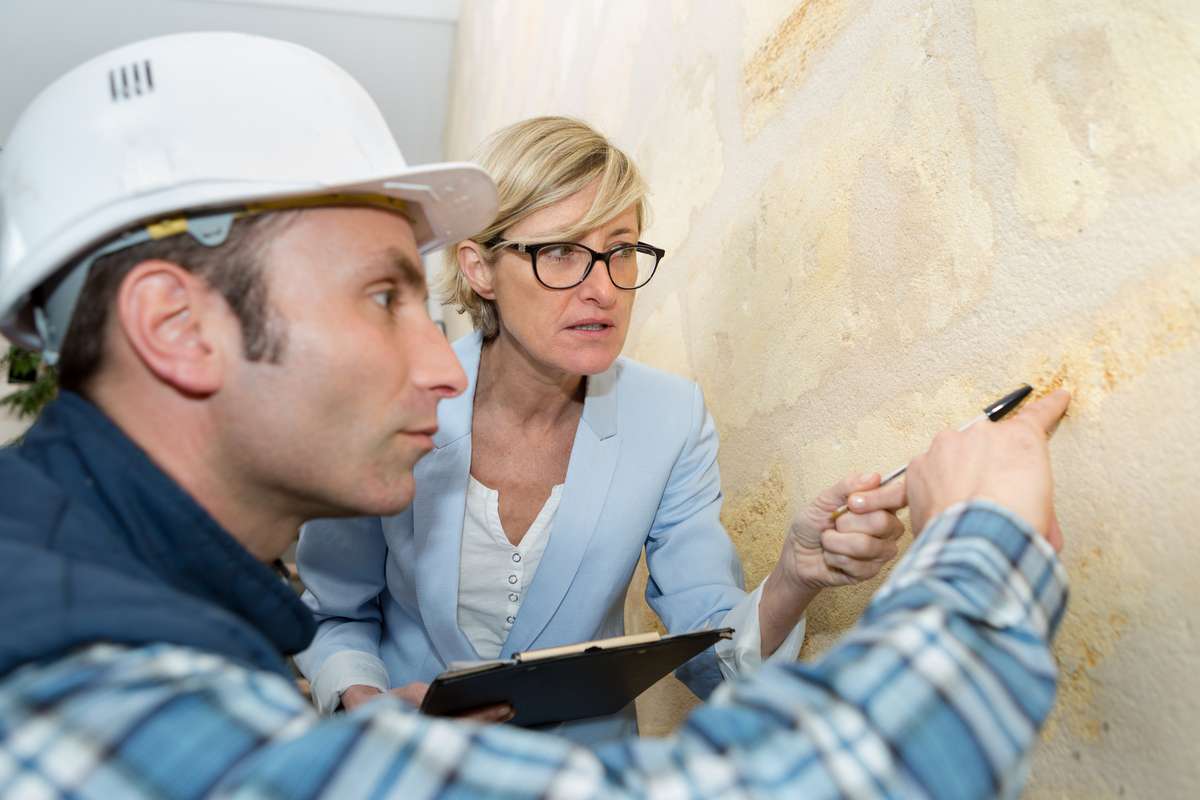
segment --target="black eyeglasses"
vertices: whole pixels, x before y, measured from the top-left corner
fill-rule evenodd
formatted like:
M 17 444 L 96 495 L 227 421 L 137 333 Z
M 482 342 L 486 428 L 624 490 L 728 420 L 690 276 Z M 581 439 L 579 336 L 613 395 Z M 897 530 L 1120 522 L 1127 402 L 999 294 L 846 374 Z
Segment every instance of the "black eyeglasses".
M 485 244 L 490 248 L 509 248 L 529 256 L 536 280 L 549 289 L 570 289 L 585 281 L 597 261 L 604 261 L 610 279 L 617 288 L 631 290 L 644 286 L 653 276 L 666 251 L 643 242 L 618 245 L 604 252 L 598 252 L 582 244 L 573 242 L 552 242 L 533 244 L 505 241 L 496 237 Z

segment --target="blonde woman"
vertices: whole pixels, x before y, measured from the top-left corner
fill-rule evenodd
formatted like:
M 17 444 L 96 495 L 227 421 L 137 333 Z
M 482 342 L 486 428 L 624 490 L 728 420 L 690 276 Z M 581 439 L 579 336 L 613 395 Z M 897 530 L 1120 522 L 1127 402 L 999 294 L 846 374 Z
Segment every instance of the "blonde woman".
M 721 679 L 770 659 L 794 659 L 803 640 L 803 611 L 820 589 L 870 578 L 894 555 L 901 526 L 891 511 L 903 504 L 902 486 L 878 487 L 877 474 L 847 478 L 802 512 L 788 532 L 777 567 L 755 591 L 746 593 L 739 558 L 719 519 L 722 497 L 718 471 L 716 430 L 696 383 L 620 358 L 636 292 L 656 274 L 665 252 L 639 239 L 646 220 L 645 186 L 633 162 L 597 132 L 577 120 L 547 116 L 518 123 L 491 136 L 478 158 L 498 182 L 499 216 L 479 236 L 453 246 L 440 291 L 470 315 L 476 331 L 454 344 L 469 381 L 464 394 L 441 402 L 434 451 L 415 466 L 416 493 L 411 509 L 396 517 L 317 522 L 305 527 L 299 544 L 300 573 L 322 626 L 313 645 L 299 660 L 322 711 L 353 707 L 390 688 L 414 701 L 448 662 L 507 657 L 515 652 L 622 634 L 625 592 L 644 549 L 649 571 L 646 599 L 671 633 L 727 625 L 738 634 L 686 664 L 677 674 L 697 695 L 706 696 Z M 561 725 L 563 735 L 592 745 L 637 731 L 633 707 L 614 716 Z M 853 512 L 831 522 L 831 512 L 849 498 Z

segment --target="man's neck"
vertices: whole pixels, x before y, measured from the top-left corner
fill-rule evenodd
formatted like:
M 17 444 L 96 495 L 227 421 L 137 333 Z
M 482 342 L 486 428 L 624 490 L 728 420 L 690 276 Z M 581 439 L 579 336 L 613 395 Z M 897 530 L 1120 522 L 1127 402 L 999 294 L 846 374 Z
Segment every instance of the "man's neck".
M 108 396 L 103 387 L 94 387 L 88 396 L 122 431 L 146 453 L 153 463 L 173 480 L 227 532 L 258 560 L 268 563 L 277 560 L 294 540 L 305 517 L 289 506 L 286 498 L 276 497 L 242 476 L 236 468 L 221 458 L 216 444 L 219 440 L 212 428 L 212 421 L 200 404 L 205 401 L 176 397 L 137 398 L 128 392 L 119 402 Z
M 586 378 L 537 363 L 528 352 L 502 330 L 496 338 L 483 345 L 475 398 L 475 409 L 485 405 L 490 408 L 500 409 L 522 427 L 551 427 L 569 417 L 578 415 L 586 390 Z

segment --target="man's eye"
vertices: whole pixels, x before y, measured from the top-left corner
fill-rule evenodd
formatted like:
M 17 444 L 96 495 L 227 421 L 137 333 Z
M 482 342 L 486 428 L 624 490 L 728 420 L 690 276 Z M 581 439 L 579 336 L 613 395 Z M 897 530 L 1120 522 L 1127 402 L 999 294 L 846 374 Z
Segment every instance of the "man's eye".
M 397 295 L 396 291 L 389 289 L 372 293 L 371 298 L 380 305 L 383 309 L 391 309 L 395 303 Z

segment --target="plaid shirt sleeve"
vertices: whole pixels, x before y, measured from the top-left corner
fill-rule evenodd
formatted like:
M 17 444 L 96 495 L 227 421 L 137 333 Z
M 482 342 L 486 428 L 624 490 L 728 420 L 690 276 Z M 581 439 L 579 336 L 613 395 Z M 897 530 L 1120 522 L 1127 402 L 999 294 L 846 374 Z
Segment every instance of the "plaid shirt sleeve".
M 1016 796 L 1024 782 L 1026 758 L 1054 698 L 1056 671 L 1047 645 L 1065 608 L 1066 574 L 1047 544 L 999 507 L 977 502 L 947 511 L 915 542 L 855 628 L 813 664 L 766 665 L 752 677 L 726 684 L 670 738 L 633 740 L 588 751 L 555 738 L 506 726 L 481 726 L 422 717 L 387 697 L 343 716 L 322 720 L 281 676 L 244 669 L 215 656 L 164 644 L 133 649 L 99 644 L 48 665 L 27 665 L 0 681 L 0 796 L 328 798 L 381 797 L 738 797 L 742 796 L 955 798 Z

